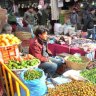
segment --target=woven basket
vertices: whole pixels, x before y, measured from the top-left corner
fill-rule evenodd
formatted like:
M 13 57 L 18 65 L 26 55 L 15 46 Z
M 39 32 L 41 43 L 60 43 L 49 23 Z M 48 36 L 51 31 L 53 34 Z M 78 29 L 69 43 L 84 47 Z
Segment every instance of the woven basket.
M 19 38 L 21 40 L 30 40 L 28 39 L 32 38 L 32 34 L 29 32 L 24 32 L 20 31 L 22 32 L 15 32 L 15 36 Z
M 81 70 L 86 69 L 86 68 L 90 61 L 87 57 L 83 56 L 80 57 L 82 58 L 84 63 L 80 63 L 74 62 L 68 60 L 68 56 L 67 59 L 64 61 L 66 61 L 66 65 L 70 68 L 76 70 Z

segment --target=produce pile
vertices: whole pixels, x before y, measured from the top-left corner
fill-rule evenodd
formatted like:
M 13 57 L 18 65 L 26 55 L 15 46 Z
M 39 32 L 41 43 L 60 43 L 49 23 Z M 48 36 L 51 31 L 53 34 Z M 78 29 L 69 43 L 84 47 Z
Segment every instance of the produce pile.
M 83 50 L 87 52 L 93 51 L 96 47 L 96 41 L 93 42 L 92 40 L 81 38 L 77 38 L 79 39 L 74 39 L 71 41 L 71 45 L 69 46 L 74 47 L 78 47 Z
M 41 78 L 42 74 L 43 73 L 37 70 L 33 69 L 34 70 L 27 70 L 24 74 L 24 79 L 27 80 L 32 80 Z
M 71 41 L 71 45 L 74 46 L 76 44 L 80 44 L 78 45 L 88 43 L 93 43 L 93 41 L 89 39 L 79 38 L 78 39 L 74 39 Z
M 80 75 L 81 73 L 81 77 L 82 76 L 93 83 L 95 83 L 96 85 L 96 68 L 93 68 L 95 69 L 81 71 Z
M 37 59 L 31 55 L 29 54 L 26 55 L 22 57 L 21 56 L 19 57 L 13 57 L 13 59 L 9 60 L 7 66 L 11 69 L 19 69 L 30 68 L 30 67 L 38 65 L 40 63 L 39 59 Z
M 76 62 L 80 64 L 80 63 L 84 63 L 84 60 L 79 56 L 69 56 L 67 60 L 71 61 L 72 62 Z
M 20 62 L 18 61 L 13 60 L 9 60 L 9 62 L 7 66 L 11 69 L 18 69 L 29 68 L 38 64 L 39 64 L 39 60 L 38 59 L 34 59 L 32 60 L 24 60 Z
M 48 92 L 47 96 L 96 96 L 96 86 L 91 83 L 87 82 L 79 81 L 72 81 L 72 82 L 60 85 L 56 86 L 56 88 L 49 89 Z
M 16 44 L 20 44 L 21 43 L 20 39 L 19 39 L 15 36 L 12 34 L 1 34 L 0 37 L 0 46 L 4 46 L 2 47 L 6 46 L 10 46 Z

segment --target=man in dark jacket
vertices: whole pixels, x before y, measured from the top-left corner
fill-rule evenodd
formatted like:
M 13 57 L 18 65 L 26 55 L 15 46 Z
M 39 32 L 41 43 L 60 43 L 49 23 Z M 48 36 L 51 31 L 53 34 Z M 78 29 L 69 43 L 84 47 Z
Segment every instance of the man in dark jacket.
M 84 19 L 84 23 L 83 30 L 87 30 L 88 33 L 87 38 L 90 38 L 91 34 L 92 36 L 93 41 L 95 39 L 95 35 L 94 22 L 94 18 L 95 8 L 93 7 L 91 7 L 87 13 Z
M 35 34 L 36 38 L 35 38 L 30 41 L 29 52 L 31 54 L 37 58 L 41 61 L 41 63 L 39 67 L 43 69 L 44 69 L 44 71 L 51 74 L 52 75 L 54 75 L 58 67 L 64 63 L 62 62 L 61 58 L 57 59 L 53 58 L 49 56 L 51 53 L 51 52 L 52 51 L 48 50 L 47 45 L 47 37 L 48 37 L 47 33 L 47 29 L 41 26 L 37 28 L 35 32 Z
M 48 16 L 48 12 L 47 14 L 46 9 L 43 9 L 42 7 L 40 8 L 39 9 L 39 10 L 37 14 L 38 18 L 38 24 L 41 25 L 46 26 L 47 24 Z M 39 4 L 39 6 L 40 6 L 40 5 Z

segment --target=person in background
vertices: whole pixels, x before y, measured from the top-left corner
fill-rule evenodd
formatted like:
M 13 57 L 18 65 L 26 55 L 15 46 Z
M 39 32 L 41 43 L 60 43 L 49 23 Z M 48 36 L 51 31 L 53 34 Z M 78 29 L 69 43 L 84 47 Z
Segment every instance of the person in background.
M 79 25 L 80 27 L 80 20 L 79 16 L 77 12 L 77 9 L 75 8 L 74 7 L 70 15 L 70 21 L 73 27 L 74 26 L 75 27 L 75 31 L 79 30 L 77 28 Z
M 31 33 L 32 33 L 32 37 L 34 37 L 34 33 L 33 32 L 35 24 L 36 26 L 35 21 L 35 16 L 36 12 L 34 7 L 32 7 L 28 9 L 24 14 L 23 22 L 24 26 L 22 27 L 28 27 L 29 28 Z
M 62 62 L 64 61 L 60 58 L 56 59 L 56 58 L 51 57 L 52 55 L 51 51 L 48 49 L 47 45 L 47 41 L 48 35 L 47 34 L 48 30 L 43 26 L 39 26 L 35 31 L 35 33 L 34 33 L 36 37 L 30 41 L 29 52 L 31 54 L 37 58 L 41 61 L 41 63 L 39 67 L 43 69 L 44 69 L 45 72 L 51 74 L 53 76 L 56 72 L 57 68 L 63 64 Z
M 18 3 L 13 1 L 13 9 L 15 16 L 19 17 L 20 15 L 19 14 L 19 10 Z
M 87 15 L 86 22 L 84 26 L 87 30 L 88 33 L 87 38 L 88 40 L 92 34 L 92 40 L 96 39 L 95 38 L 95 34 L 94 21 L 95 8 L 96 7 L 91 7 L 89 10 L 89 14 Z
M 89 4 L 86 2 L 84 2 L 84 7 L 81 11 L 81 26 L 82 24 L 81 31 L 82 29 L 81 36 L 82 38 L 86 38 L 87 36 L 87 29 L 86 25 L 87 17 L 89 13 L 88 8 L 89 10 Z
M 41 7 L 43 6 L 39 5 L 38 4 L 38 9 L 39 9 L 37 14 L 38 18 L 38 24 L 41 25 L 46 26 L 47 25 L 48 15 L 46 11 L 47 10 Z
M 93 15 L 94 26 L 95 34 L 94 40 L 96 40 L 96 6 L 94 6 L 95 10 L 95 13 Z
M 9 24 L 5 24 L 2 29 L 2 32 L 0 33 L 12 34 L 12 26 Z
M 17 22 L 15 14 L 13 12 L 9 14 L 8 17 L 8 22 L 12 27 L 12 31 L 15 32 L 17 27 Z

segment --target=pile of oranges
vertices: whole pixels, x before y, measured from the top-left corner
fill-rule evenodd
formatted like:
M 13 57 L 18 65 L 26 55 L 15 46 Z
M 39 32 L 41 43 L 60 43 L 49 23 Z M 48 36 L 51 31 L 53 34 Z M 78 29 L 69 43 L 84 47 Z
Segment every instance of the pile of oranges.
M 15 44 L 20 44 L 21 43 L 20 39 L 19 39 L 15 36 L 12 34 L 1 34 L 0 37 L 0 46 L 9 46 Z
M 75 80 L 71 81 L 71 82 L 59 85 L 58 84 L 55 88 L 51 88 L 48 90 L 48 94 L 45 96 L 96 96 L 96 85 L 95 85 L 91 83 L 86 81 L 87 82 L 81 81 L 73 81 Z

